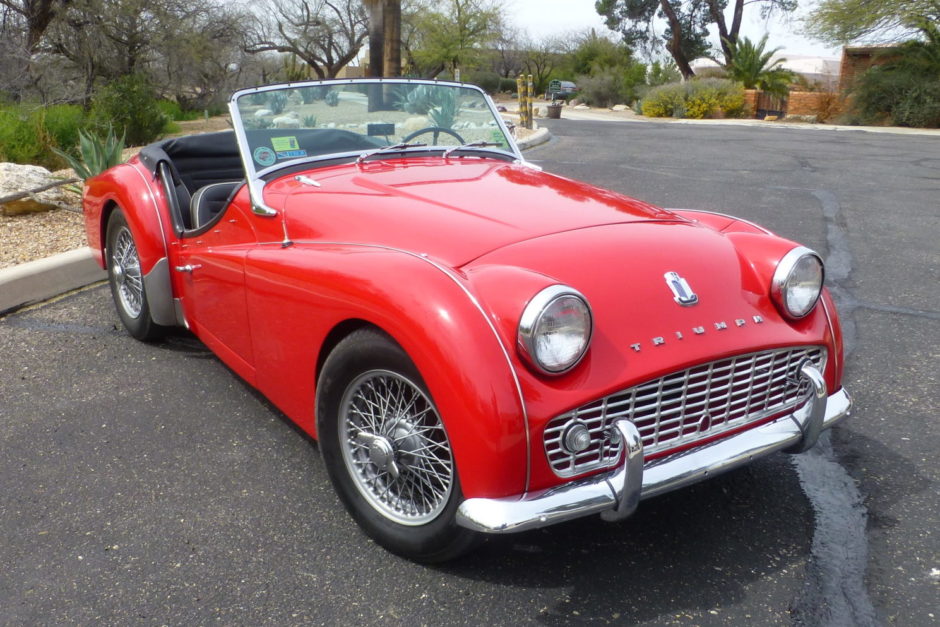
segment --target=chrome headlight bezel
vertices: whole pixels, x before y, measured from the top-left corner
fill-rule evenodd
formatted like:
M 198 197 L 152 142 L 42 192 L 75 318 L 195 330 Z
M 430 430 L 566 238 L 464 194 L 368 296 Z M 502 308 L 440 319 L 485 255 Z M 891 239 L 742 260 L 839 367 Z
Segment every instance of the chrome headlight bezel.
M 523 311 L 518 324 L 517 341 L 519 352 L 525 361 L 540 373 L 553 376 L 561 375 L 571 370 L 582 360 L 590 345 L 593 332 L 593 315 L 588 301 L 580 292 L 568 286 L 556 284 L 543 289 L 530 300 Z M 546 331 L 543 325 L 557 308 L 565 305 L 578 307 L 582 312 L 583 333 L 578 348 L 571 356 L 565 359 L 549 362 L 539 349 L 539 339 Z
M 798 320 L 806 317 L 815 309 L 823 289 L 825 278 L 825 270 L 822 258 L 814 251 L 801 245 L 790 250 L 779 262 L 774 273 L 771 285 L 771 297 L 783 316 L 792 320 Z M 803 298 L 804 303 L 794 302 L 797 298 L 793 290 L 798 286 L 794 284 L 803 272 L 808 270 L 812 272 L 814 268 L 818 268 L 818 282 L 813 280 L 815 292 L 810 299 Z

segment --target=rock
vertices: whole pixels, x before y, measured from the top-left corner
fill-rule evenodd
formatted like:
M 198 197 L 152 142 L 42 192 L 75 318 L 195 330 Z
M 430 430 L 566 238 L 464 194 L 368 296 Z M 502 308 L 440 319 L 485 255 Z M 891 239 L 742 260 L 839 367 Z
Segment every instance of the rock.
M 630 108 L 626 105 L 622 104 L 616 104 L 610 109 L 613 111 L 626 111 Z
M 32 190 L 62 179 L 53 176 L 47 169 L 38 166 L 7 163 L 0 163 L 0 198 Z M 7 216 L 66 208 L 71 206 L 67 193 L 62 187 L 57 187 L 16 200 L 8 201 L 0 206 L 0 214 Z
M 575 106 L 574 105 L 574 109 L 579 110 L 589 110 L 590 108 L 588 105 L 584 104 L 579 104 Z
M 402 123 L 400 125 L 400 132 L 403 136 L 423 129 L 433 125 L 427 117 L 419 116 L 413 116 L 408 118 Z
M 301 128 L 301 123 L 299 119 L 299 114 L 296 112 L 290 112 L 279 117 L 275 117 L 272 121 L 273 127 L 277 129 L 292 128 Z
M 576 107 L 581 104 L 580 100 L 576 98 L 570 100 L 567 104 L 571 106 L 572 107 Z

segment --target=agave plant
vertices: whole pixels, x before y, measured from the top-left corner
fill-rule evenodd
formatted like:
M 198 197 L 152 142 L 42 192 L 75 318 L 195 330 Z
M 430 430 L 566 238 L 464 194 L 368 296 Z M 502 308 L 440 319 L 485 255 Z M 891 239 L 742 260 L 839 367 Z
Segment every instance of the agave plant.
M 452 128 L 458 113 L 458 102 L 454 90 L 441 90 L 434 94 L 433 101 L 435 105 L 428 112 L 428 116 L 435 126 L 448 129 Z
M 747 37 L 743 37 L 736 42 L 726 40 L 732 52 L 732 59 L 726 66 L 728 77 L 743 84 L 746 89 L 758 89 L 775 95 L 782 96 L 786 95 L 789 85 L 794 79 L 795 73 L 780 66 L 785 62 L 786 58 L 771 59 L 781 48 L 775 48 L 766 52 L 767 34 L 756 44 Z
M 94 176 L 113 166 L 122 162 L 122 153 L 124 148 L 125 136 L 123 132 L 119 139 L 115 134 L 113 127 L 109 126 L 105 137 L 83 130 L 79 131 L 79 157 L 53 148 L 55 153 L 64 159 L 75 172 L 77 176 L 84 180 Z

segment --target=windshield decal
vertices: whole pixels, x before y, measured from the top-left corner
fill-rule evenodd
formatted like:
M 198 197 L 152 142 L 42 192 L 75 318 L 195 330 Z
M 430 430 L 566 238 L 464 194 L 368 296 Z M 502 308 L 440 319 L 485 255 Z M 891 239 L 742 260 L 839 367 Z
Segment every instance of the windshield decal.
M 289 136 L 285 137 L 272 137 L 271 140 L 272 147 L 279 153 L 283 152 L 298 151 L 300 147 L 297 138 L 294 136 Z
M 254 160 L 260 165 L 265 167 L 273 165 L 277 159 L 275 152 L 270 148 L 266 146 L 259 146 L 254 150 L 253 155 Z

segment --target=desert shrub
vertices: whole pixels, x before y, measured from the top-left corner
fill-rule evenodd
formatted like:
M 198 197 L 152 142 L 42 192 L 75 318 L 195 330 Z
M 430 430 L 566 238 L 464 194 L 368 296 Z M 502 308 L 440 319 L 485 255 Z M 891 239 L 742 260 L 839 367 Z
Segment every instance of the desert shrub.
M 842 107 L 841 100 L 838 94 L 830 92 L 824 92 L 820 95 L 816 112 L 816 120 L 819 122 L 826 122 L 836 117 L 839 113 Z
M 603 72 L 596 76 L 581 76 L 576 79 L 579 89 L 578 99 L 589 105 L 599 107 L 609 107 L 620 102 L 620 79 L 611 72 Z
M 111 126 L 119 133 L 123 133 L 128 145 L 141 145 L 151 142 L 161 135 L 168 120 L 157 105 L 153 90 L 146 78 L 139 75 L 128 75 L 116 80 L 98 91 L 92 99 L 91 116 L 92 127 L 103 134 Z
M 4 161 L 23 164 L 37 164 L 41 151 L 41 142 L 39 130 L 29 114 L 23 107 L 12 105 L 0 108 L 0 161 Z
M 500 77 L 497 73 L 489 71 L 476 71 L 468 74 L 465 82 L 474 84 L 480 87 L 489 94 L 495 93 L 499 90 L 501 81 Z
M 644 65 L 635 63 L 627 66 L 618 66 L 602 69 L 589 76 L 579 76 L 577 82 L 578 90 L 577 98 L 592 106 L 607 107 L 621 103 L 630 103 L 636 100 L 640 88 L 645 82 L 646 69 Z
M 86 114 L 82 107 L 78 105 L 61 104 L 44 107 L 42 111 L 42 124 L 45 130 L 50 146 L 64 150 L 70 149 L 78 145 L 80 129 L 85 125 Z
M 641 111 L 643 115 L 650 117 L 672 117 L 677 107 L 684 104 L 685 100 L 685 85 L 681 83 L 672 83 L 655 87 L 648 92 L 641 102 Z
M 940 80 L 930 82 L 926 82 L 912 86 L 911 89 L 907 90 L 892 109 L 891 114 L 896 125 L 914 127 L 940 127 Z
M 711 117 L 717 113 L 720 108 L 718 91 L 713 88 L 690 89 L 685 100 L 685 112 L 684 117 L 692 119 L 702 119 Z
M 501 78 L 499 82 L 499 92 L 514 93 L 517 89 L 517 82 L 515 78 Z
M 644 115 L 651 117 L 668 117 L 700 119 L 719 116 L 732 117 L 740 116 L 744 107 L 744 90 L 740 85 L 725 79 L 708 78 L 694 80 L 684 83 L 674 83 L 655 87 L 648 92 L 641 102 L 641 110 Z
M 339 97 L 339 92 L 333 90 L 328 91 L 324 98 L 327 105 L 333 107 L 338 106 L 340 98 Z
M 889 118 L 898 126 L 925 127 L 940 127 L 940 76 L 930 80 L 926 77 L 899 64 L 872 68 L 862 75 L 854 91 L 857 110 L 862 123 L 869 124 L 883 121 Z
M 175 101 L 164 99 L 156 101 L 157 106 L 167 119 L 173 121 L 186 121 L 199 119 L 203 114 L 203 112 L 194 110 L 183 110 L 181 106 Z
M 79 130 L 85 122 L 85 115 L 81 107 L 74 105 L 52 105 L 44 107 L 19 104 L 0 107 L 0 161 L 38 165 L 54 170 L 64 167 L 65 163 L 56 153 L 54 149 L 73 150 L 79 139 Z
M 271 95 L 267 102 L 268 108 L 276 115 L 282 114 L 288 104 L 287 96 L 284 92 L 277 91 Z

